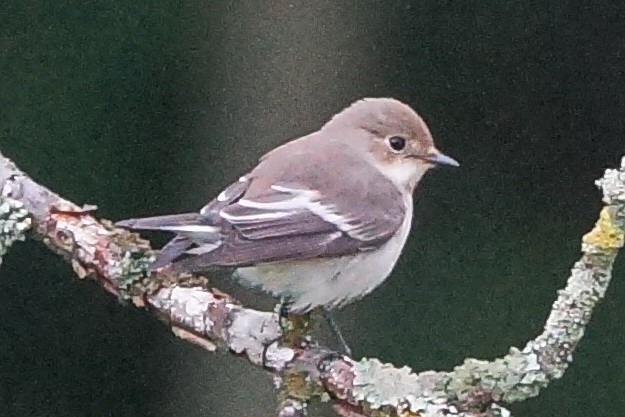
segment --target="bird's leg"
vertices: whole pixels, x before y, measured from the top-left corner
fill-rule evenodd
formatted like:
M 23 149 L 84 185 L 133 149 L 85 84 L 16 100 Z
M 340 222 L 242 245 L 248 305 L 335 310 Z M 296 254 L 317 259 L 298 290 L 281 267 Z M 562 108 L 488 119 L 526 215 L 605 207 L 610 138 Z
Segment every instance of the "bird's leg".
M 294 303 L 287 299 L 282 299 L 278 307 L 278 323 L 280 328 L 283 333 L 287 331 L 290 306 Z
M 306 341 L 307 332 L 310 326 L 310 313 L 297 314 L 291 311 L 292 302 L 283 300 L 279 310 L 279 324 L 282 332 L 281 341 L 286 345 L 295 348 L 301 348 Z
M 342 353 L 350 357 L 352 356 L 352 350 L 348 345 L 341 331 L 332 314 L 328 309 L 322 308 L 322 313 L 330 328 L 332 332 L 340 343 L 342 349 Z
M 263 368 L 266 364 L 266 355 L 269 347 L 280 340 L 285 345 L 294 348 L 301 348 L 306 341 L 306 334 L 310 324 L 310 314 L 294 314 L 289 311 L 293 301 L 282 299 L 276 310 L 278 313 L 278 323 L 281 331 L 281 335 L 264 344 L 262 360 Z
M 285 326 L 284 321 L 288 316 L 288 310 L 291 303 L 288 299 L 281 299 L 279 303 L 274 311 L 278 311 L 278 324 L 281 331 L 280 335 L 268 341 L 263 344 L 262 362 L 262 366 L 266 368 L 267 358 L 267 352 L 270 346 L 276 343 L 282 339 L 282 337 L 285 332 Z

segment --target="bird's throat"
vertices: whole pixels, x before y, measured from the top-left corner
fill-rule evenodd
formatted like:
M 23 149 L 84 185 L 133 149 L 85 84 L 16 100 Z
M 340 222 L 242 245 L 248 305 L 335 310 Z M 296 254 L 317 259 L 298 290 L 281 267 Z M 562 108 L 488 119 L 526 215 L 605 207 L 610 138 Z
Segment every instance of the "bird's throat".
M 400 189 L 412 192 L 422 177 L 428 169 L 428 167 L 422 164 L 418 164 L 411 160 L 402 160 L 400 161 L 395 161 L 389 164 L 378 164 L 378 169 Z

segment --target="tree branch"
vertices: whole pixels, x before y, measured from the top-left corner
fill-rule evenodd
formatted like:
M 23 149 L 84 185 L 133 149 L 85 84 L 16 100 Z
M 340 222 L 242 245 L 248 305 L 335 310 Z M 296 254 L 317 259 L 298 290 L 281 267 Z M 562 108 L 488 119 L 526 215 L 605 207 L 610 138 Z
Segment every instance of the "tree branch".
M 490 361 L 469 359 L 449 372 L 426 371 L 416 374 L 406 367 L 397 368 L 374 359 L 354 360 L 328 350 L 305 338 L 283 335 L 280 343 L 270 343 L 282 335 L 276 313 L 246 309 L 226 294 L 209 289 L 206 278 L 190 275 L 174 276 L 165 272 L 147 277 L 145 271 L 153 256 L 149 243 L 133 233 L 113 227 L 110 222 L 92 217 L 95 206 L 79 207 L 33 181 L 0 153 L 0 183 L 3 187 L 0 205 L 0 255 L 33 224 L 33 235 L 70 262 L 79 278 L 90 277 L 121 300 L 130 300 L 135 306 L 148 309 L 170 325 L 176 335 L 212 351 L 220 346 L 258 366 L 263 366 L 279 378 L 281 394 L 278 416 L 306 416 L 306 402 L 315 397 L 330 398 L 337 414 L 343 416 L 505 416 L 510 414 L 500 405 L 524 400 L 537 395 L 549 382 L 562 377 L 590 319 L 593 310 L 605 293 L 610 281 L 613 263 L 623 242 L 625 222 L 625 157 L 619 170 L 608 170 L 597 184 L 603 191 L 605 205 L 593 230 L 583 237 L 582 258 L 575 263 L 565 288 L 559 291 L 542 333 L 522 349 L 511 348 L 507 356 Z M 305 331 L 305 324 L 295 320 L 294 333 Z

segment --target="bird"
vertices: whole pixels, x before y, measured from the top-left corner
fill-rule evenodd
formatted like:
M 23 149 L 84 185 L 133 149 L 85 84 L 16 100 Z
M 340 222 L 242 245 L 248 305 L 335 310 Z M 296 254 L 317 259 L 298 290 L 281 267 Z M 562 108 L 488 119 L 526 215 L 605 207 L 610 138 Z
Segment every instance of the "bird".
M 137 230 L 155 230 L 176 233 L 175 237 L 161 249 L 149 269 L 167 268 L 176 273 L 198 273 L 217 268 L 235 269 L 234 277 L 245 286 L 257 287 L 288 302 L 288 312 L 301 315 L 319 307 L 325 314 L 360 299 L 382 284 L 391 273 L 408 238 L 413 216 L 413 192 L 426 172 L 439 165 L 459 166 L 459 162 L 437 150 L 430 130 L 422 117 L 407 104 L 393 98 L 365 98 L 354 102 L 329 119 L 319 130 L 285 143 L 262 156 L 255 167 L 240 177 L 197 212 L 125 220 L 115 223 L 120 227 Z

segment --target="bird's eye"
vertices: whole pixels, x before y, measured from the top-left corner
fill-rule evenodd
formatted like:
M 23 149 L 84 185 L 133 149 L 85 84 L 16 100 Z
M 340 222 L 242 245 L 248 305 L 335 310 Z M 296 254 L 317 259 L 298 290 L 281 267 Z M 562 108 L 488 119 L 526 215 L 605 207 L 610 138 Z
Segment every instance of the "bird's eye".
M 397 136 L 393 136 L 388 139 L 388 143 L 392 150 L 399 152 L 403 150 L 406 144 L 406 142 L 404 138 Z

